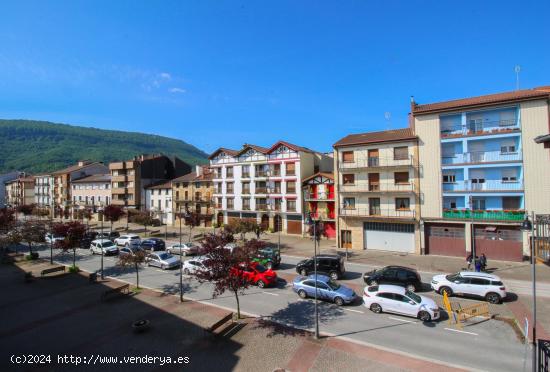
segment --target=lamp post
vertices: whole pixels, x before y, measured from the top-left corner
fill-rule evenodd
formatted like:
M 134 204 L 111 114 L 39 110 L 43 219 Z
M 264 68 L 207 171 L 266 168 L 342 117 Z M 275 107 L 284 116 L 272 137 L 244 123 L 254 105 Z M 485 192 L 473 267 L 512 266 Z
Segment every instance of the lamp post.
M 179 217 L 179 246 L 180 252 L 179 256 L 180 260 L 180 302 L 183 302 L 183 271 L 182 254 L 183 256 L 182 247 L 182 220 L 181 205 L 178 213 Z
M 316 223 L 311 216 L 311 212 L 309 212 L 306 220 L 306 224 L 313 227 L 314 249 L 314 273 L 315 281 L 314 279 L 315 287 L 315 327 L 315 338 L 319 340 L 319 327 L 318 304 L 318 300 L 317 277 L 317 250 Z
M 532 211 L 531 216 L 532 221 L 529 220 L 528 214 L 526 214 L 525 219 L 522 224 L 522 230 L 527 231 L 531 231 L 531 238 L 530 242 L 531 254 L 531 266 L 532 292 L 533 302 L 532 304 L 533 308 L 532 331 L 532 371 L 536 372 L 537 368 L 536 363 L 537 365 L 536 322 L 536 273 L 535 242 L 535 215 Z
M 101 250 L 101 279 L 104 280 L 104 256 L 103 247 Z M 101 215 L 101 223 L 100 227 L 102 239 L 104 238 L 103 231 L 103 222 L 104 218 L 103 213 L 103 209 L 101 206 L 98 211 Z M 110 232 L 109 238 L 111 238 L 111 234 Z
M 53 217 L 51 213 L 50 216 L 50 264 L 53 265 Z

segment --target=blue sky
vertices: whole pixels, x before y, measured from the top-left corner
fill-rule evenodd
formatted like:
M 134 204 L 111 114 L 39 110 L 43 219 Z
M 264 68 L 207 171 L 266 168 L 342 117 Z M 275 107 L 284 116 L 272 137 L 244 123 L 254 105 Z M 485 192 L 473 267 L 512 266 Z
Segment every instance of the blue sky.
M 520 83 L 524 88 L 550 84 L 550 1 L 529 2 L 487 1 L 126 1 L 90 1 L 14 1 L 2 3 L 0 29 L 0 118 L 24 118 L 158 134 L 182 139 L 208 152 L 220 146 L 237 148 L 246 142 L 266 146 L 281 139 L 322 151 L 330 150 L 332 144 L 347 134 L 406 126 L 410 95 L 424 103 L 515 89 L 514 65 L 521 65 Z

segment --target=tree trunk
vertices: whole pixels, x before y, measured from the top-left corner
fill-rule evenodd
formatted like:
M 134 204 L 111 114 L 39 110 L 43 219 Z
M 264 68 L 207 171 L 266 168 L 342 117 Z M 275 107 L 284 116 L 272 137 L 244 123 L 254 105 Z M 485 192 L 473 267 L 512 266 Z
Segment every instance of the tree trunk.
M 77 266 L 76 265 L 76 248 L 73 248 L 73 267 Z
M 139 266 L 136 262 L 135 264 L 136 276 L 136 287 L 137 289 L 141 288 L 139 286 Z
M 234 291 L 235 296 L 237 304 L 237 319 L 240 319 L 241 318 L 240 311 L 240 304 L 239 300 L 238 291 Z
M 33 252 L 32 251 L 32 243 L 30 242 L 28 242 L 29 248 L 29 254 L 33 255 L 32 254 Z

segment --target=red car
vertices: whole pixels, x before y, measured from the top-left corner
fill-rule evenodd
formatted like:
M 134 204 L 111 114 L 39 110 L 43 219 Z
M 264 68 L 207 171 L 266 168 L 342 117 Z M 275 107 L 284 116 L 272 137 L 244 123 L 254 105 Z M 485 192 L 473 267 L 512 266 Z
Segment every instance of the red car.
M 275 271 L 269 270 L 260 264 L 253 261 L 249 266 L 239 265 L 241 266 L 231 269 L 231 275 L 239 275 L 254 284 L 261 288 L 263 288 L 270 285 L 274 285 L 277 281 L 277 275 Z

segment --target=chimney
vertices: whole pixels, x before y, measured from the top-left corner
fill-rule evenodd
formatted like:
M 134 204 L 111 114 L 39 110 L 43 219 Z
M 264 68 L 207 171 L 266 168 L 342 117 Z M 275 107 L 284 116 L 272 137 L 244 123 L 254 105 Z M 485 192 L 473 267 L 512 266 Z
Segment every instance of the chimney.
M 199 176 L 203 175 L 203 167 L 200 165 L 196 165 L 195 168 L 195 172 L 197 176 Z
M 82 160 L 78 161 L 78 166 L 82 167 L 82 166 L 90 164 L 92 162 L 89 160 Z

